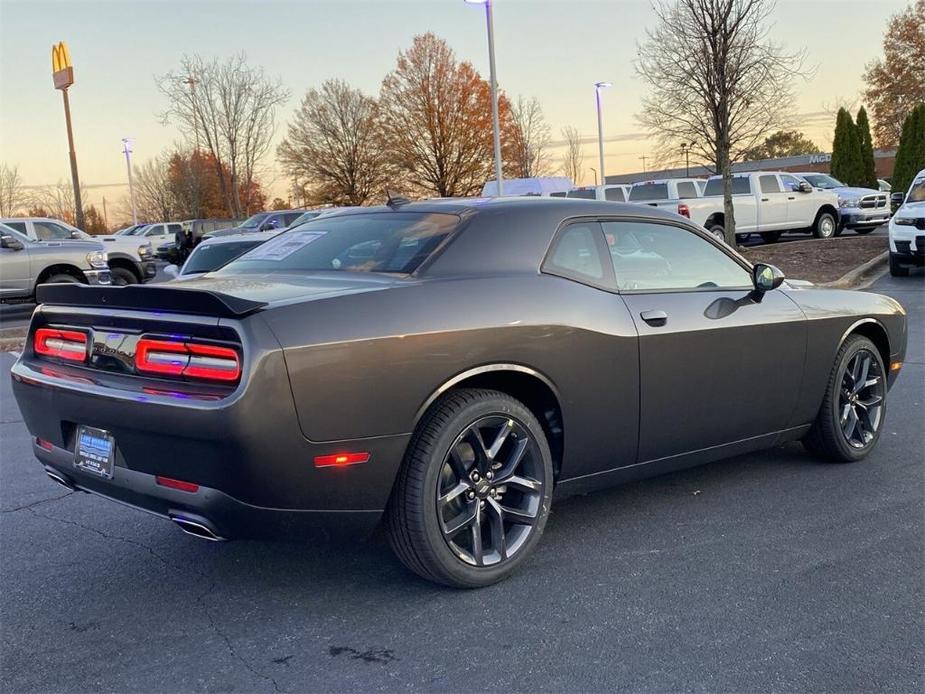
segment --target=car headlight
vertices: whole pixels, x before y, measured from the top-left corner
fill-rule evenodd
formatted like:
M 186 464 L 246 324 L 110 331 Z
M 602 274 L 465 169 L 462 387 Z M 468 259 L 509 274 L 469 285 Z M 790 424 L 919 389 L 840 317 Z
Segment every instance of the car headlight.
M 143 259 L 149 256 L 153 256 L 154 252 L 149 242 L 145 244 L 138 247 L 138 255 Z
M 95 269 L 104 269 L 108 268 L 108 257 L 106 252 L 97 250 L 99 251 L 93 251 L 87 254 L 86 259 L 88 264 Z
M 893 221 L 896 225 L 907 226 L 916 226 L 916 218 L 902 217 L 894 217 Z
M 838 199 L 838 203 L 839 207 L 844 208 L 854 208 L 859 207 L 860 200 L 857 198 L 847 198 L 839 196 Z

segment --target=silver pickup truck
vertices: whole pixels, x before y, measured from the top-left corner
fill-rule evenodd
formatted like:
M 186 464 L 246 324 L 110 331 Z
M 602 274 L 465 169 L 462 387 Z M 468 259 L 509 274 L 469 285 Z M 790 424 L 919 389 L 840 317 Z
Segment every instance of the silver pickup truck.
M 0 224 L 0 303 L 29 301 L 35 294 L 35 289 L 39 284 L 67 282 L 97 285 L 110 285 L 111 279 L 107 256 L 102 243 L 82 240 L 35 241 L 5 225 Z

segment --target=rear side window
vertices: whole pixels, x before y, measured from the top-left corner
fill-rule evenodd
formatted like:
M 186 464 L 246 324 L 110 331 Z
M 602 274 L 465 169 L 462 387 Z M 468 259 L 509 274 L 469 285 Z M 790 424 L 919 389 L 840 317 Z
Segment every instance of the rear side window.
M 689 182 L 679 182 L 677 185 L 678 195 L 679 199 L 686 199 L 699 197 L 699 195 L 696 186 L 693 182 Z
M 632 202 L 656 201 L 669 199 L 668 187 L 667 183 L 661 183 L 657 184 L 638 184 L 633 186 L 630 193 L 629 200 Z
M 782 192 L 776 176 L 774 175 L 763 175 L 759 177 L 760 188 L 762 193 L 777 193 Z
M 609 188 L 605 189 L 605 199 L 609 201 L 625 202 L 625 197 L 623 189 L 618 187 L 616 188 Z
M 459 226 L 459 217 L 453 214 L 386 211 L 321 217 L 276 236 L 225 266 L 219 274 L 337 271 L 374 272 L 409 274 L 415 271 Z
M 584 189 L 575 189 L 568 192 L 567 195 L 568 198 L 591 199 L 595 199 L 595 190 L 583 188 Z
M 593 284 L 599 284 L 605 281 L 605 267 L 602 261 L 600 249 L 601 230 L 598 222 L 581 222 L 567 226 L 560 231 L 555 240 L 543 268 L 545 272 Z
M 743 176 L 732 177 L 732 195 L 745 194 L 751 194 L 750 178 Z M 704 196 L 723 196 L 723 183 L 722 178 L 713 178 L 708 181 L 704 192 Z
M 26 222 L 18 222 L 8 221 L 3 223 L 24 235 L 27 235 L 26 226 Z

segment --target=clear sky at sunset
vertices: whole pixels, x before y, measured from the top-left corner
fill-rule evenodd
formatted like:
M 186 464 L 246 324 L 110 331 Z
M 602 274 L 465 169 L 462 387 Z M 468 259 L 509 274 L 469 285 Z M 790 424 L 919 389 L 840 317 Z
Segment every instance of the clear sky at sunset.
M 26 184 L 38 185 L 70 180 L 60 93 L 52 89 L 50 47 L 62 39 L 69 44 L 77 81 L 70 93 L 81 180 L 87 186 L 125 183 L 120 139 L 134 136 L 136 164 L 153 156 L 179 139 L 176 130 L 158 119 L 166 104 L 155 88 L 154 76 L 176 68 L 183 52 L 222 57 L 245 50 L 249 61 L 280 77 L 292 95 L 280 113 L 277 139 L 306 89 L 336 76 L 372 95 L 414 35 L 430 30 L 448 41 L 460 58 L 471 61 L 487 78 L 488 64 L 483 10 L 459 0 L 378 1 L 214 2 L 185 0 L 84 2 L 0 1 L 0 161 L 18 166 Z M 537 96 L 556 139 L 562 126 L 575 125 L 588 139 L 596 136 L 593 82 L 607 79 L 615 84 L 604 96 L 608 173 L 636 171 L 650 148 L 634 120 L 645 88 L 632 73 L 637 44 L 654 18 L 647 0 L 495 0 L 495 23 L 499 85 L 510 95 Z M 797 84 L 799 127 L 826 150 L 831 146 L 832 121 L 827 111 L 841 100 L 858 104 L 863 66 L 879 55 L 887 20 L 907 4 L 902 0 L 867 2 L 837 0 L 780 1 L 774 14 L 773 39 L 790 50 L 806 49 L 815 76 Z M 123 188 L 90 188 L 91 203 L 104 194 L 111 200 L 124 196 Z M 271 174 L 266 182 L 276 194 L 283 194 L 285 181 Z M 595 147 L 587 146 L 586 165 L 594 167 Z

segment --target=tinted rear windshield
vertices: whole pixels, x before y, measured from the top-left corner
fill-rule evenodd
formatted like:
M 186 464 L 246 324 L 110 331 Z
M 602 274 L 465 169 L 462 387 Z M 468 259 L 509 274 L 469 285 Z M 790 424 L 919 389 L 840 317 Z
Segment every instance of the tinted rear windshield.
M 209 272 L 218 269 L 240 255 L 260 244 L 262 240 L 214 243 L 199 246 L 190 256 L 183 268 L 182 274 Z
M 241 273 L 339 271 L 397 273 L 406 274 L 414 272 L 454 230 L 460 221 L 456 215 L 436 213 L 394 212 L 386 211 L 321 217 L 277 236 L 228 264 L 219 274 L 237 274 Z
M 662 183 L 658 184 L 641 184 L 633 186 L 630 193 L 629 200 L 633 202 L 640 201 L 652 201 L 665 200 L 669 199 L 668 187 L 667 183 Z
M 750 180 L 748 177 L 732 177 L 732 194 L 751 194 Z M 711 178 L 707 183 L 704 193 L 704 197 L 715 196 L 723 196 L 723 182 L 722 178 Z

